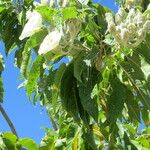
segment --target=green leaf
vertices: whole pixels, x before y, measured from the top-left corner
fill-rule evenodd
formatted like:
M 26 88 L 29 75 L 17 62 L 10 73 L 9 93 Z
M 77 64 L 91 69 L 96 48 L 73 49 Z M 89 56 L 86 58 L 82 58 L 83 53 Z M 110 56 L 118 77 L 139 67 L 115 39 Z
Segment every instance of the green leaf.
M 107 105 L 108 109 L 107 107 L 108 111 L 108 121 L 113 122 L 115 122 L 120 115 L 121 115 L 124 105 L 124 103 L 127 97 L 126 93 L 126 89 L 127 90 L 125 85 L 123 85 L 117 77 L 113 77 L 113 75 L 110 80 L 110 82 L 112 89 L 112 93 L 110 94 L 110 98 L 108 100 Z
M 141 60 L 139 55 L 135 53 L 131 56 L 133 57 L 127 57 L 127 61 L 124 61 L 121 65 L 124 69 L 129 75 L 132 80 L 134 81 L 138 80 L 140 81 L 145 80 L 145 77 L 143 72 L 141 68 Z
M 136 128 L 132 125 L 130 124 L 124 123 L 123 125 L 127 130 L 130 134 L 130 138 L 134 137 L 135 136 L 137 132 Z
M 29 97 L 30 99 L 32 94 L 36 88 L 38 79 L 40 75 L 41 68 L 44 66 L 42 66 L 43 64 L 43 57 L 39 55 L 39 57 L 38 55 L 35 61 L 34 61 L 30 71 L 27 80 L 28 78 L 26 89 L 27 87 L 27 93 Z
M 22 54 L 24 47 L 23 47 L 19 49 L 15 52 L 15 59 L 14 63 L 16 67 L 20 68 L 21 66 L 22 61 L 23 59 Z
M 96 16 L 98 24 L 101 29 L 100 29 L 102 33 L 106 33 L 105 32 L 107 29 L 107 24 L 105 18 L 105 13 L 107 12 L 111 12 L 111 10 L 103 6 L 98 4 L 97 7 L 97 14 L 99 15 Z
M 40 144 L 39 149 L 40 150 L 55 150 L 54 147 L 54 141 L 55 143 L 54 139 L 55 140 L 53 136 L 47 136 L 43 138 Z
M 45 29 L 41 29 L 43 30 L 40 30 L 33 34 L 27 41 L 25 45 L 25 50 L 28 50 L 36 47 L 40 45 L 45 37 L 48 33 L 49 32 Z
M 140 47 L 138 47 L 136 51 L 144 58 L 146 62 L 150 64 L 150 50 L 149 52 L 150 47 L 146 44 L 141 44 Z
M 132 150 L 137 150 L 137 148 L 130 142 L 130 138 L 128 136 L 126 132 L 125 131 L 124 135 L 123 139 L 124 137 L 125 147 L 127 150 L 129 146 L 130 146 Z
M 2 55 L 0 53 L 0 74 L 4 69 L 4 60 Z
M 142 149 L 144 150 L 146 150 L 146 149 L 143 149 L 143 147 L 142 144 L 139 141 L 136 140 L 131 140 L 131 142 L 136 147 L 137 150 L 142 150 Z M 147 149 L 147 150 L 149 150 Z
M 127 91 L 127 96 L 126 94 L 127 97 L 125 101 L 125 102 L 127 106 L 129 116 L 132 121 L 136 120 L 136 121 L 140 122 L 140 110 L 138 104 L 138 103 L 135 98 L 133 94 L 129 91 Z
M 85 61 L 84 62 L 85 55 L 84 57 L 85 53 L 79 53 L 79 54 L 75 60 L 74 61 L 74 76 L 78 81 L 82 82 L 82 80 L 81 77 L 82 79 L 82 74 L 86 67 L 87 67 Z
M 92 132 L 90 131 L 85 132 L 83 134 L 83 138 L 89 143 L 87 144 L 91 146 L 90 147 L 94 150 L 98 150 L 98 149 L 96 145 L 94 136 Z
M 30 7 L 31 7 L 31 6 L 33 2 L 33 0 L 24 0 L 24 5 Z
M 3 4 L 1 4 L 0 7 L 0 14 L 5 8 L 6 10 L 6 6 Z
M 81 101 L 81 103 L 83 107 L 88 113 L 88 114 L 92 116 L 97 123 L 98 119 L 98 106 L 96 100 L 96 99 L 91 97 L 92 91 L 94 87 L 98 81 L 99 76 L 100 78 L 100 73 L 94 68 L 89 68 L 89 72 L 84 71 L 85 74 L 83 76 L 85 83 L 79 83 L 79 94 Z
M 24 49 L 22 53 L 23 58 L 21 64 L 20 68 L 20 72 L 23 77 L 27 78 L 28 73 L 28 69 L 31 56 L 31 50 L 28 50 Z
M 17 14 L 13 11 L 13 7 L 11 5 L 10 7 L 3 11 L 3 12 L 0 16 L 0 23 L 2 27 L 1 28 L 1 34 L 3 42 L 4 42 L 6 55 L 10 53 L 16 46 L 16 44 L 19 40 L 18 39 L 19 35 L 18 33 L 19 29 L 18 24 Z
M 140 98 L 140 100 L 145 107 L 149 110 L 150 110 L 150 93 L 149 92 L 147 93 L 144 89 L 144 91 L 140 89 L 138 89 L 138 98 Z
M 62 16 L 64 21 L 70 19 L 77 18 L 78 14 L 77 9 L 76 7 L 65 7 L 63 8 L 62 9 Z
M 40 6 L 35 9 L 42 15 L 42 18 L 44 22 L 48 22 L 51 23 L 53 18 L 54 10 L 51 8 L 47 6 Z
M 0 77 L 0 103 L 4 102 L 3 101 L 4 91 L 3 86 L 2 77 Z
M 36 143 L 34 143 L 36 142 L 28 138 L 21 138 L 23 139 L 19 139 L 18 143 L 22 146 L 28 149 L 29 150 L 38 150 L 38 147 Z
M 66 69 L 62 78 L 61 82 L 60 91 L 62 102 L 62 103 L 64 107 L 71 116 L 72 116 L 77 122 L 79 118 L 78 115 L 78 108 L 77 104 L 78 100 L 79 100 L 76 92 L 77 90 L 77 85 L 76 80 L 73 75 L 73 66 L 71 62 L 68 67 Z
M 40 30 L 30 37 L 27 41 L 24 47 L 24 49 L 22 53 L 22 60 L 20 68 L 21 75 L 26 78 L 27 78 L 28 73 L 28 69 L 31 56 L 31 49 L 35 48 L 40 45 L 44 38 L 47 34 L 47 30 L 45 29 L 41 30 Z M 19 51 L 17 54 L 16 52 L 16 56 L 19 55 L 19 56 L 21 55 Z M 19 61 L 18 63 L 20 63 L 19 59 L 18 57 L 17 61 Z
M 54 77 L 53 88 L 52 97 L 52 101 L 54 113 L 55 113 L 56 109 L 56 105 L 58 98 L 60 90 L 61 81 L 64 73 L 66 69 L 66 65 L 64 63 L 60 66 L 58 67 L 60 68 L 58 68 Z
M 6 132 L 2 134 L 3 141 L 5 144 L 8 150 L 17 150 L 16 146 L 17 138 L 13 133 L 9 132 Z
M 150 125 L 150 113 L 147 109 L 147 108 L 144 107 L 142 110 L 142 119 L 145 125 L 148 126 Z
M 75 136 L 72 143 L 72 150 L 78 150 L 79 146 L 79 144 L 80 140 L 79 142 L 80 136 L 80 132 L 78 131 Z

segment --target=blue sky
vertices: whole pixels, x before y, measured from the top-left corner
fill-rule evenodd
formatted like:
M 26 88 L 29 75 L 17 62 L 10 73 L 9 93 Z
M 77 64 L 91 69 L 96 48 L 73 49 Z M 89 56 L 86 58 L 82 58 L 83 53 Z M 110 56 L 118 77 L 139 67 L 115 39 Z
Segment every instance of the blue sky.
M 20 138 L 28 137 L 33 139 L 38 143 L 40 142 L 45 133 L 42 127 L 47 127 L 51 128 L 51 125 L 48 116 L 47 116 L 44 108 L 38 105 L 39 106 L 33 106 L 29 101 L 26 95 L 25 90 L 26 89 L 17 89 L 17 88 L 20 83 L 18 79 L 20 74 L 18 68 L 14 67 L 13 63 L 14 61 L 14 52 L 13 52 L 6 58 L 5 56 L 5 69 L 2 75 L 4 84 L 4 88 L 5 92 L 3 107 L 4 107 L 15 126 L 17 131 Z M 95 3 L 99 2 L 103 5 L 108 7 L 114 11 L 116 12 L 117 8 L 118 7 L 114 5 L 114 0 L 94 0 Z M 3 118 L 3 117 L 0 113 L 0 132 L 5 132 L 10 131 L 9 127 L 8 126 Z M 4 57 L 4 46 L 2 42 L 0 42 L 0 51 L 3 55 Z

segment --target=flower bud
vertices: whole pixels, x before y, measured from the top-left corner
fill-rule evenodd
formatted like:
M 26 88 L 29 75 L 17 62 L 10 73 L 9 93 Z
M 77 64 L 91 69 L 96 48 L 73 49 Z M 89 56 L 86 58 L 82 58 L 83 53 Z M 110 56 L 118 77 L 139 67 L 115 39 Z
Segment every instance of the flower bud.
M 41 28 L 42 24 L 42 16 L 35 10 L 32 11 L 34 12 L 27 12 L 27 17 L 28 21 L 25 25 L 21 34 L 19 38 L 21 40 L 25 39 L 24 38 L 32 36 L 35 32 Z
M 56 30 L 51 32 L 44 38 L 44 39 L 40 46 L 38 53 L 41 55 L 41 54 L 45 54 L 50 51 L 52 50 L 56 50 L 54 49 L 58 48 L 62 35 L 62 33 Z
M 125 19 L 126 14 L 125 10 L 121 7 L 122 8 L 119 8 L 118 12 L 115 16 L 115 21 L 117 24 L 121 23 L 121 21 Z

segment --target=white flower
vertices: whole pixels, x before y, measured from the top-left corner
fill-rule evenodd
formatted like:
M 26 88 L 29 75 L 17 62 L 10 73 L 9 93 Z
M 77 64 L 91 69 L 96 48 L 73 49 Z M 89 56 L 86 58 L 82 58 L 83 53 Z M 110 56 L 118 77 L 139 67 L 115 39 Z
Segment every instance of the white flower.
M 136 12 L 135 9 L 131 8 L 126 19 L 127 23 L 133 23 L 134 21 L 135 16 Z
M 70 35 L 70 37 L 69 35 L 70 41 L 74 41 L 75 38 L 79 32 L 81 28 L 81 21 L 77 19 L 71 19 L 73 20 L 66 21 L 65 24 L 66 32 L 64 32 Z
M 116 28 L 115 24 L 114 19 L 111 13 L 106 13 L 105 16 L 106 16 L 106 20 L 108 24 L 108 28 L 109 32 L 113 33 L 116 32 Z
M 129 9 L 135 6 L 140 5 L 141 5 L 142 1 L 143 0 L 126 0 L 126 5 L 128 8 Z
M 86 5 L 88 4 L 89 0 L 78 0 L 81 4 Z
M 41 0 L 41 5 L 44 6 L 49 6 L 50 1 L 49 3 L 50 0 Z
M 45 54 L 50 51 L 57 48 L 59 45 L 62 35 L 62 33 L 56 30 L 51 32 L 44 38 L 44 39 L 40 46 L 38 53 L 41 55 L 41 54 Z
M 113 16 L 111 13 L 106 13 L 106 19 L 108 26 L 108 30 L 110 33 L 114 38 L 118 46 L 119 43 L 119 46 L 123 47 L 127 47 L 132 48 L 136 47 L 145 39 L 147 31 L 148 33 L 150 29 L 150 21 L 143 13 L 136 9 L 131 7 L 128 14 L 121 8 L 119 9 L 117 14 L 115 16 L 115 22 Z M 136 1 L 138 3 L 140 3 L 140 1 Z M 131 1 L 134 2 L 136 2 L 135 1 Z
M 63 0 L 62 7 L 66 7 L 68 5 L 69 1 L 70 0 Z
M 146 21 L 145 20 L 141 12 L 137 12 L 136 16 L 135 17 L 135 22 L 139 28 L 140 27 L 144 25 L 142 24 Z
M 126 15 L 126 13 L 124 9 L 124 8 L 121 7 L 121 9 L 120 7 L 117 13 L 115 16 L 115 22 L 117 23 L 121 23 L 122 20 L 125 19 Z
M 32 36 L 35 32 L 41 28 L 42 24 L 42 17 L 38 12 L 34 10 L 33 12 L 28 12 L 27 15 L 28 22 L 26 23 L 20 37 L 18 38 L 21 40 L 25 39 L 24 38 Z

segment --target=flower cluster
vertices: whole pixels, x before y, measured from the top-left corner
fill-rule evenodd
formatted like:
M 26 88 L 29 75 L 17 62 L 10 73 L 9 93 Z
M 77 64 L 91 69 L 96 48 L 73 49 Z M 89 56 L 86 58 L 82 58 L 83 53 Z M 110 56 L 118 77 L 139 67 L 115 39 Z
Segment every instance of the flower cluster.
M 48 35 L 46 36 L 40 46 L 38 53 L 41 55 L 41 54 L 45 54 L 51 51 L 54 53 L 64 54 L 69 51 L 65 49 L 67 48 L 67 46 L 71 47 L 73 44 L 76 37 L 80 30 L 81 26 L 81 21 L 78 19 L 71 19 L 67 20 L 58 27 L 57 26 L 57 30 L 55 27 L 47 26 L 47 27 L 49 31 Z M 21 40 L 22 40 L 33 35 L 36 32 L 41 29 L 44 25 L 42 21 L 42 17 L 40 13 L 39 13 L 35 10 L 31 11 L 29 11 L 26 13 L 27 23 L 26 23 L 22 32 L 19 38 Z M 42 0 L 41 3 L 36 4 L 36 6 L 40 6 L 44 4 L 45 5 L 49 6 L 50 4 L 50 2 L 54 2 L 55 1 Z M 62 6 L 66 5 L 68 1 L 69 0 L 64 0 Z
M 65 54 L 67 52 L 66 47 L 69 46 L 71 47 L 72 46 L 75 39 L 80 30 L 81 22 L 77 19 L 73 19 L 66 21 L 60 28 L 60 30 L 53 29 L 55 30 L 51 32 L 49 32 L 49 33 L 44 39 L 41 45 L 40 44 L 39 54 L 45 54 L 50 51 L 52 51 L 54 53 Z
M 141 5 L 143 0 L 126 0 L 126 7 L 129 9 L 134 7 L 137 6 Z
M 115 19 L 111 13 L 106 13 L 106 20 L 108 24 L 108 30 L 115 40 L 120 47 L 133 48 L 138 46 L 145 38 L 147 32 L 149 32 L 150 28 L 150 19 L 149 17 L 138 10 L 134 8 L 131 8 L 128 14 L 122 7 L 117 11 L 119 12 L 115 15 Z
M 41 0 L 41 2 L 38 2 L 34 1 L 34 3 L 33 3 L 35 7 L 38 6 L 47 6 L 51 7 L 55 6 L 60 7 L 65 7 L 69 4 L 69 0 L 57 0 L 57 2 L 54 0 Z

